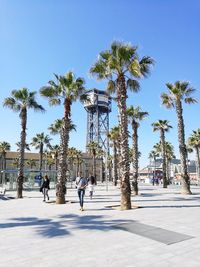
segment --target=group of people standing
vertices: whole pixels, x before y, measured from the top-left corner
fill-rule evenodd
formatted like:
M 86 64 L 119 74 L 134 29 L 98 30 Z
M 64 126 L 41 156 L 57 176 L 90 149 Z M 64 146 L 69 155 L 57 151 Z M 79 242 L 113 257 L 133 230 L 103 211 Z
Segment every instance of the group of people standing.
M 75 181 L 76 186 L 78 194 L 80 206 L 80 210 L 83 211 L 83 207 L 84 201 L 85 191 L 88 186 L 90 199 L 92 199 L 94 191 L 94 187 L 96 183 L 96 180 L 94 176 L 90 174 L 88 178 L 84 178 L 81 171 L 80 173 L 79 171 L 78 176 Z M 43 182 L 40 187 L 40 192 L 42 192 L 44 197 L 43 201 L 46 202 L 46 199 L 49 200 L 49 197 L 48 192 L 50 188 L 49 183 L 50 185 L 50 181 L 47 175 L 45 175 L 43 181 Z
M 95 177 L 90 174 L 88 178 L 89 179 L 84 178 L 81 171 L 80 173 L 79 171 L 78 177 L 77 177 L 75 182 L 78 194 L 80 206 L 80 210 L 83 211 L 83 207 L 84 201 L 85 191 L 88 185 L 90 199 L 92 199 L 94 190 L 94 185 L 96 184 L 96 180 Z

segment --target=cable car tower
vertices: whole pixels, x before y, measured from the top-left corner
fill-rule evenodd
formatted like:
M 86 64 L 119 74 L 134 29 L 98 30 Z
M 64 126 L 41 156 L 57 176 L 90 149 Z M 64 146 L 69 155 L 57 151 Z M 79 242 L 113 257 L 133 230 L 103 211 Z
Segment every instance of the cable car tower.
M 84 102 L 84 107 L 87 112 L 87 133 L 86 148 L 89 143 L 93 141 L 97 143 L 98 143 L 99 147 L 106 152 L 106 156 L 110 155 L 109 154 L 109 140 L 107 135 L 109 131 L 109 114 L 111 111 L 111 97 L 105 91 L 94 89 L 88 91 L 87 94 L 89 100 Z

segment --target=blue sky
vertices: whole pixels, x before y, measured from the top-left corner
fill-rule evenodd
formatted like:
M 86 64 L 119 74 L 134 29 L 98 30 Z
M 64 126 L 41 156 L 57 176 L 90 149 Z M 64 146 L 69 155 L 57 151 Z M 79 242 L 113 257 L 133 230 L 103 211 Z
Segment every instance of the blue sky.
M 141 123 L 139 131 L 139 149 L 142 153 L 141 166 L 145 165 L 148 161 L 148 155 L 154 144 L 159 141 L 159 134 L 152 132 L 151 123 L 159 119 L 168 119 L 174 128 L 166 135 L 166 139 L 174 145 L 176 154 L 178 158 L 178 148 L 175 110 L 167 110 L 160 104 L 160 94 L 167 90 L 165 83 L 180 80 L 188 80 L 197 91 L 195 97 L 200 98 L 199 88 L 200 84 L 200 37 L 199 33 L 200 17 L 200 2 L 196 0 L 101 0 L 57 0 L 8 0 L 0 0 L 0 101 L 3 102 L 4 98 L 10 95 L 11 90 L 26 87 L 33 91 L 37 91 L 53 77 L 53 73 L 63 74 L 71 70 L 78 76 L 85 77 L 87 89 L 95 87 L 99 89 L 105 89 L 106 82 L 98 82 L 93 78 L 89 76 L 89 69 L 96 60 L 99 52 L 109 48 L 111 43 L 115 40 L 129 42 L 139 47 L 138 51 L 140 56 L 148 55 L 154 58 L 156 63 L 149 77 L 140 81 L 142 90 L 137 94 L 129 94 L 128 105 L 140 105 L 144 111 L 149 111 L 149 117 Z M 47 109 L 45 114 L 34 113 L 29 110 L 27 129 L 27 142 L 29 142 L 36 133 L 46 132 L 48 135 L 47 129 L 52 122 L 63 115 L 63 106 L 50 108 L 46 100 L 37 95 L 37 101 Z M 10 142 L 12 150 L 16 149 L 15 143 L 19 141 L 20 129 L 20 121 L 18 115 L 0 105 L 1 122 L 0 141 Z M 85 150 L 86 132 L 86 112 L 81 104 L 75 103 L 72 110 L 72 118 L 77 127 L 77 131 L 71 134 L 70 146 L 74 146 L 80 149 Z M 199 104 L 184 107 L 184 116 L 186 129 L 186 138 L 191 134 L 192 130 L 200 128 L 199 121 L 200 112 Z M 113 111 L 110 116 L 110 127 L 117 123 L 117 110 L 114 102 L 112 106 Z M 52 137 L 54 145 L 59 142 L 58 137 Z

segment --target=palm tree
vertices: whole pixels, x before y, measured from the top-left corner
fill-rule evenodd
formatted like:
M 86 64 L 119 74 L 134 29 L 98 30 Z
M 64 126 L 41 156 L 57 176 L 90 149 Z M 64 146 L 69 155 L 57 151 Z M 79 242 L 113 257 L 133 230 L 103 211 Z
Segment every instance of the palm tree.
M 171 174 L 170 176 L 171 171 L 170 173 L 171 167 L 171 163 L 172 159 L 174 159 L 175 158 L 174 149 L 173 145 L 169 142 L 167 142 L 165 143 L 166 153 L 166 158 L 167 174 L 167 179 L 170 183 Z
M 60 140 L 61 138 L 61 130 L 63 126 L 63 120 L 59 119 L 57 119 L 54 121 L 55 122 L 51 124 L 48 129 L 52 135 L 60 134 Z M 57 149 L 57 152 L 54 153 L 55 157 L 56 165 L 56 172 L 58 169 L 58 162 L 59 152 L 60 146 L 59 146 L 55 149 Z M 71 119 L 70 121 L 70 125 L 68 127 L 70 133 L 73 130 L 77 131 L 76 130 L 76 125 L 72 123 Z
M 107 160 L 107 169 L 108 167 L 110 181 L 113 181 L 114 180 L 112 176 L 113 161 L 113 156 L 112 155 L 108 155 Z
M 6 153 L 8 150 L 9 152 L 11 147 L 10 144 L 8 142 L 2 141 L 4 142 L 0 142 L 0 151 L 2 159 L 1 165 L 1 169 L 4 170 L 6 170 Z
M 154 172 L 153 170 L 154 174 L 155 177 L 156 172 L 156 160 L 159 155 L 159 154 L 155 149 L 153 150 L 149 153 L 149 156 L 150 160 L 153 159 L 154 163 Z M 154 178 L 153 180 L 153 186 L 154 184 Z M 149 162 L 151 163 L 151 161 Z
M 83 156 L 82 151 L 78 150 L 76 150 L 75 155 L 76 162 L 75 160 L 76 164 L 76 175 L 78 178 L 78 174 L 80 170 L 80 166 L 83 161 L 82 157 L 83 159 Z
M 16 145 L 17 147 L 17 151 L 21 151 L 20 150 L 21 145 L 20 142 L 17 142 Z M 30 148 L 28 143 L 26 143 L 25 146 L 25 150 L 31 151 L 30 150 Z
M 24 155 L 26 143 L 26 135 L 27 117 L 27 113 L 28 109 L 32 109 L 35 111 L 40 111 L 42 112 L 46 110 L 43 107 L 37 103 L 35 96 L 36 96 L 36 92 L 30 92 L 27 88 L 23 88 L 19 90 L 13 90 L 11 93 L 11 97 L 6 98 L 4 101 L 4 106 L 9 108 L 15 112 L 19 112 L 19 116 L 21 120 L 21 130 L 20 141 L 21 147 L 20 145 L 19 160 L 19 165 L 17 181 L 17 198 L 21 198 L 23 197 L 22 193 L 23 189 L 24 171 Z
M 92 142 L 88 143 L 87 148 L 89 152 L 92 156 L 93 162 L 92 167 L 92 171 L 94 178 L 95 176 L 95 182 L 96 180 L 96 158 L 97 152 L 99 148 L 99 146 L 97 142 L 91 141 Z
M 66 185 L 65 187 L 66 179 L 67 163 L 66 158 L 67 148 L 68 150 L 70 124 L 71 120 L 71 109 L 72 103 L 76 101 L 81 98 L 81 97 L 85 91 L 83 86 L 84 84 L 84 78 L 75 78 L 74 74 L 70 70 L 65 76 L 61 76 L 55 75 L 56 81 L 49 81 L 48 86 L 42 87 L 40 91 L 41 95 L 47 97 L 50 105 L 59 105 L 63 100 L 64 110 L 63 124 L 61 130 L 60 142 L 59 159 L 59 165 L 57 178 L 56 191 L 56 204 L 65 204 Z
M 55 169 L 57 172 L 58 166 L 58 161 L 59 149 L 60 149 L 59 145 L 52 145 L 50 149 L 53 160 L 54 159 Z
M 128 132 L 128 126 L 126 108 L 127 93 L 128 89 L 129 89 L 135 92 L 139 91 L 139 83 L 136 79 L 147 76 L 148 73 L 153 62 L 152 58 L 148 57 L 144 57 L 140 60 L 136 52 L 138 48 L 131 45 L 119 42 L 113 42 L 111 45 L 111 49 L 101 52 L 99 56 L 98 61 L 94 64 L 90 70 L 91 74 L 95 75 L 99 80 L 105 79 L 109 79 L 108 86 L 108 90 L 112 93 L 116 92 L 116 96 L 119 114 L 120 135 L 121 143 L 121 161 L 120 165 L 121 171 L 121 210 L 131 209 L 131 190 L 129 177 L 130 167 L 129 161 Z
M 74 179 L 76 174 L 74 172 L 74 167 L 73 169 L 75 159 L 76 157 L 76 153 L 77 149 L 73 147 L 69 147 L 71 148 L 68 148 L 67 154 L 67 158 L 69 161 L 70 167 L 72 174 L 73 179 Z
M 119 137 L 119 127 L 116 126 L 112 128 L 111 129 L 108 135 L 109 138 L 112 143 L 111 145 L 113 148 L 113 164 L 114 180 L 114 185 L 117 186 L 118 176 L 118 169 L 117 164 L 118 166 L 117 150 L 118 143 Z
M 105 172 L 105 165 L 103 159 L 106 155 L 105 151 L 101 148 L 99 147 L 97 150 L 96 157 L 100 159 L 101 161 L 101 178 L 102 182 L 104 181 L 104 177 L 103 175 Z M 105 179 L 106 177 L 106 182 L 108 182 L 107 169 L 107 165 L 106 167 L 106 175 Z
M 52 157 L 48 157 L 47 160 L 48 171 L 49 169 L 50 171 L 53 164 L 54 166 L 54 159 Z
M 56 119 L 48 128 L 48 129 L 52 135 L 60 134 L 63 126 L 63 120 L 61 119 Z M 69 124 L 70 122 L 68 129 L 69 127 L 69 131 L 75 130 L 76 132 L 76 125 L 72 123 L 71 119 L 70 121 Z
M 36 161 L 33 159 L 29 159 L 29 161 L 28 159 L 26 163 L 30 168 L 32 171 L 33 167 L 36 167 Z
M 139 159 L 138 152 L 138 133 L 139 121 L 143 120 L 147 115 L 148 117 L 148 112 L 143 112 L 139 106 L 137 107 L 130 106 L 127 110 L 128 117 L 130 121 L 130 123 L 132 127 L 133 132 L 132 137 L 132 148 L 133 152 L 132 156 L 133 166 L 133 191 L 135 195 L 138 195 L 138 168 L 139 170 L 138 163 L 138 157 Z
M 167 184 L 166 167 L 166 154 L 165 137 L 165 132 L 168 132 L 171 127 L 172 129 L 172 127 L 169 123 L 169 121 L 165 120 L 159 120 L 153 123 L 152 122 L 153 131 L 160 131 L 160 139 L 162 147 L 162 154 L 163 162 L 162 166 L 163 172 L 163 188 L 167 188 Z
M 200 185 L 200 151 L 199 153 L 200 147 L 200 129 L 196 129 L 198 130 L 194 130 L 190 137 L 188 139 L 188 143 L 189 147 L 194 148 L 194 149 L 196 153 L 197 164 L 198 176 L 198 182 Z
M 43 162 L 43 156 L 44 146 L 48 147 L 46 148 L 51 148 L 50 141 L 52 140 L 49 136 L 44 134 L 44 132 L 43 132 L 39 134 L 36 134 L 36 136 L 32 138 L 31 146 L 35 147 L 35 149 L 39 149 L 39 170 L 41 174 Z
M 19 166 L 19 156 L 18 158 L 14 158 L 12 162 L 12 166 L 17 168 L 18 170 Z
M 165 142 L 166 159 L 166 175 L 168 183 L 170 180 L 170 166 L 172 159 L 176 158 L 175 157 L 174 152 L 174 148 L 172 144 L 168 142 Z M 156 152 L 159 156 L 161 155 L 162 157 L 162 143 L 160 142 L 158 143 L 156 143 L 153 147 Z
M 189 83 L 187 82 L 178 81 L 173 84 L 169 83 L 166 84 L 166 85 L 169 91 L 169 94 L 165 93 L 161 94 L 162 104 L 168 108 L 175 108 L 177 117 L 178 133 L 179 150 L 180 154 L 181 168 L 182 185 L 181 192 L 183 194 L 191 194 L 190 185 L 190 181 L 187 168 L 187 153 L 185 141 L 185 133 L 183 115 L 183 110 L 182 103 L 183 101 L 187 104 L 197 103 L 197 100 L 191 96 L 195 91 L 195 89 L 191 87 Z

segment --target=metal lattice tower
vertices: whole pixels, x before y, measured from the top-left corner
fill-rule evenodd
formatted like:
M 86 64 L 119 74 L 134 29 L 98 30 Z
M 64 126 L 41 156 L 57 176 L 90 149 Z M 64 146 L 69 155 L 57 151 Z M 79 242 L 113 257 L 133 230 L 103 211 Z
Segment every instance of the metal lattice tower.
M 109 154 L 109 140 L 107 136 L 107 135 L 109 131 L 109 114 L 111 111 L 111 98 L 106 92 L 101 90 L 94 89 L 89 91 L 88 90 L 87 94 L 89 101 L 85 101 L 84 106 L 87 112 L 87 134 L 86 147 L 90 142 L 94 141 L 94 142 L 98 143 L 99 147 L 105 151 L 108 156 Z

